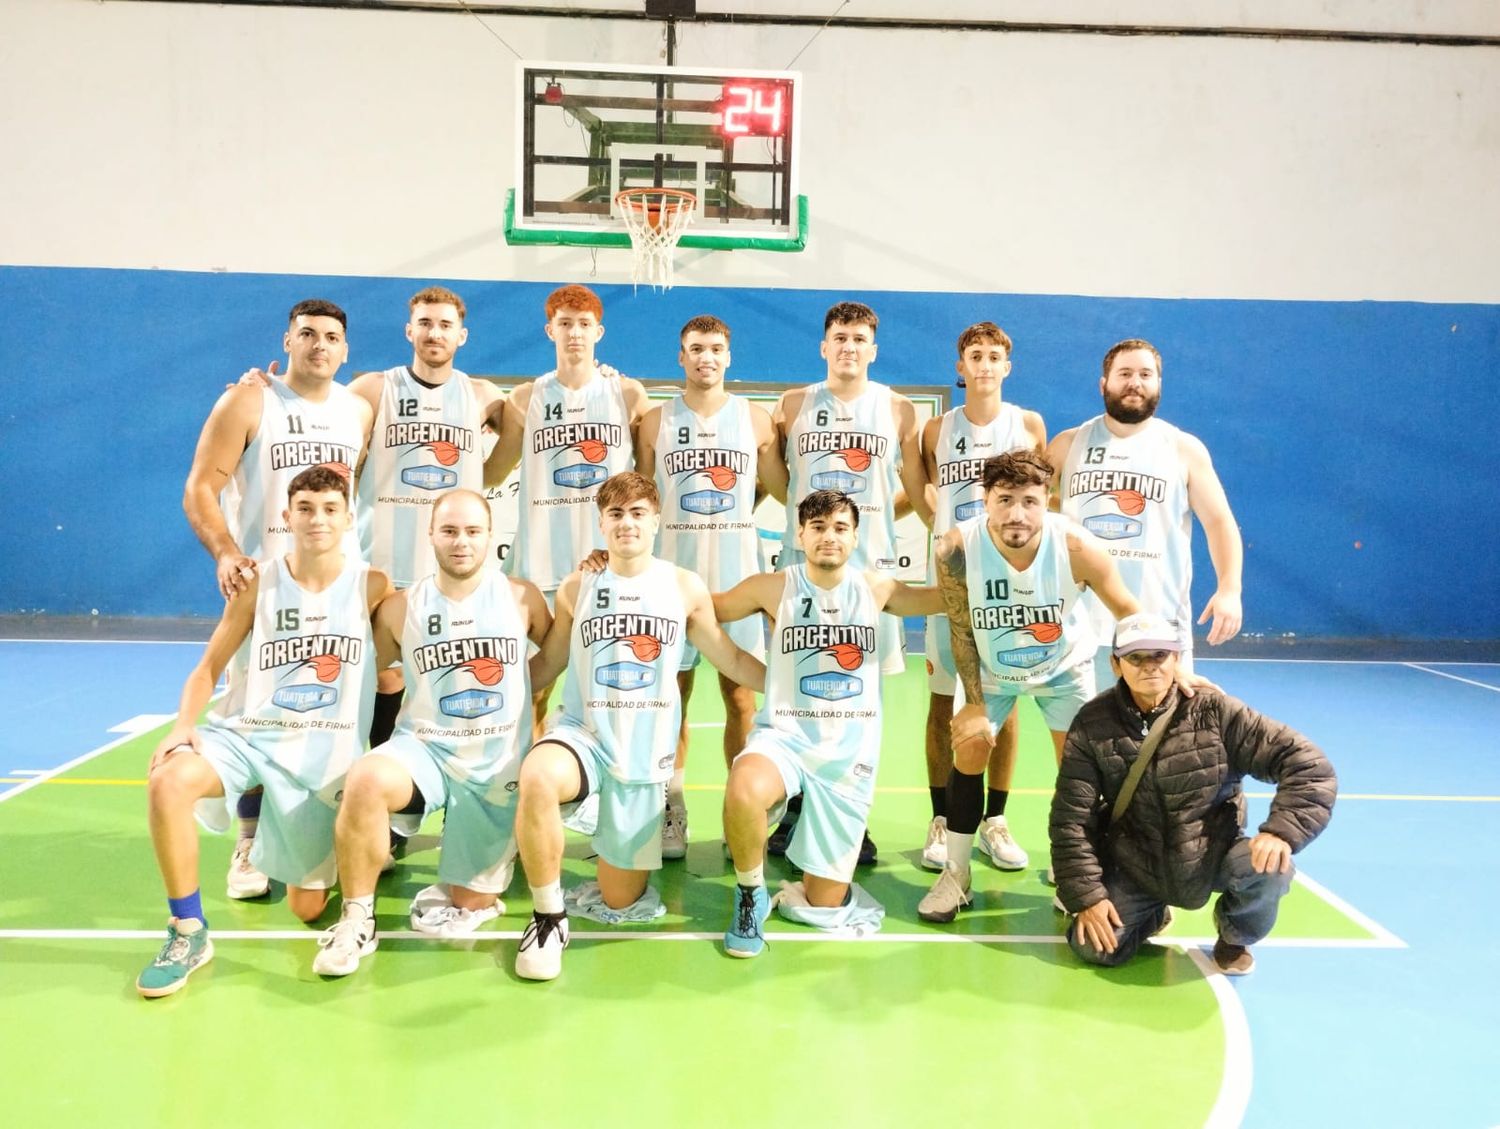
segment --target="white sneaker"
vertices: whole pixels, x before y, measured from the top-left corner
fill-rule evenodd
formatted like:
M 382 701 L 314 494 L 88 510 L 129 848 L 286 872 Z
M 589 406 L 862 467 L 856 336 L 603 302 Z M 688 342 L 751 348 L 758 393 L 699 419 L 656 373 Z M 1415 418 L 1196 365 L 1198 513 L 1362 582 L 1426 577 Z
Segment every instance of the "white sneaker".
M 347 912 L 336 924 L 325 931 L 318 939 L 320 950 L 313 961 L 312 970 L 321 977 L 340 977 L 348 975 L 357 969 L 361 958 L 374 952 L 378 944 L 374 919 L 363 913 L 354 914 Z
M 234 900 L 244 900 L 257 898 L 266 895 L 270 888 L 269 877 L 253 866 L 249 857 L 253 842 L 252 838 L 239 841 L 236 845 L 227 874 L 226 885 L 227 897 Z
M 935 870 L 944 870 L 948 860 L 948 853 L 946 837 L 947 831 L 946 816 L 933 816 L 929 824 L 925 843 L 921 856 L 921 863 L 924 868 Z
M 517 954 L 515 969 L 519 977 L 532 980 L 554 980 L 561 972 L 563 950 L 567 947 L 569 934 L 567 916 L 563 914 L 542 914 L 534 912 L 522 936 Z
M 669 800 L 665 809 L 661 837 L 661 850 L 662 858 L 668 860 L 676 860 L 684 858 L 686 854 L 688 832 L 686 807 L 672 804 Z
M 505 913 L 504 903 L 498 900 L 492 906 L 476 910 L 463 909 L 453 905 L 446 889 L 439 884 L 422 889 L 413 901 L 410 911 L 410 922 L 413 930 L 425 935 L 446 939 L 461 939 L 470 936 L 483 924 Z
M 1003 815 L 986 819 L 981 823 L 977 838 L 977 844 L 981 852 L 1000 870 L 1011 871 L 1024 869 L 1030 860 L 1027 852 L 1018 845 L 1009 831 L 1006 819 Z
M 945 923 L 953 921 L 959 909 L 971 903 L 969 876 L 965 874 L 961 881 L 953 866 L 946 866 L 934 885 L 918 905 L 918 915 L 921 919 L 932 922 Z

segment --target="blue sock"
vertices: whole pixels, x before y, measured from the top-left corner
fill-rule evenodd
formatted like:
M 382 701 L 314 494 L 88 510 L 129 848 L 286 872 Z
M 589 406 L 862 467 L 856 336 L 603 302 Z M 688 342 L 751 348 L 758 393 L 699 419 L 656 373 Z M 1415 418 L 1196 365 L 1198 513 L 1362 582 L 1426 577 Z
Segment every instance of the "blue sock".
M 182 919 L 192 918 L 202 921 L 206 924 L 201 903 L 201 887 L 185 897 L 179 898 L 168 898 L 170 915 L 175 918 Z

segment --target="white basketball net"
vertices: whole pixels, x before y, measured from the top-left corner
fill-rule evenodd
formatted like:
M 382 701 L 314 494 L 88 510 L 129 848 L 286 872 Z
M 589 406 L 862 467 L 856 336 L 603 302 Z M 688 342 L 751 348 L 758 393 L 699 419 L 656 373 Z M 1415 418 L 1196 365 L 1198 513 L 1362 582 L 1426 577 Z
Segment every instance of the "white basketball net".
M 616 205 L 630 237 L 633 255 L 632 282 L 638 285 L 644 282 L 659 290 L 671 289 L 673 282 L 673 266 L 672 253 L 696 209 L 696 199 L 692 194 L 672 189 L 639 188 L 623 191 L 615 196 Z

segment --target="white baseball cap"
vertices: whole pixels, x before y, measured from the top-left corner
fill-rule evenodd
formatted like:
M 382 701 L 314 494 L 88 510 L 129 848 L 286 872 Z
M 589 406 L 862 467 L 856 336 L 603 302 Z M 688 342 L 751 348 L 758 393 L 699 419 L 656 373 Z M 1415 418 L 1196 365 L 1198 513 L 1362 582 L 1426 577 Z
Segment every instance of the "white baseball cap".
M 1161 651 L 1180 652 L 1182 648 L 1176 628 L 1161 616 L 1148 613 L 1140 613 L 1120 619 L 1116 628 L 1113 652 L 1117 657 L 1144 651 Z

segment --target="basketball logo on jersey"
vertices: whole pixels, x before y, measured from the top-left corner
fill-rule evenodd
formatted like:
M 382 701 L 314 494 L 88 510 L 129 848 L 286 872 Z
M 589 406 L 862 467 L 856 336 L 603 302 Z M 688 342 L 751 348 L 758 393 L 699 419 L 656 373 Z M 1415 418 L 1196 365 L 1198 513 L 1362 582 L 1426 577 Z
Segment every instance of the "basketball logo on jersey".
M 745 452 L 713 448 L 687 448 L 667 452 L 662 461 L 667 475 L 682 476 L 685 486 L 700 475 L 708 479 L 708 487 L 680 493 L 678 501 L 682 510 L 701 516 L 712 516 L 733 508 L 736 502 L 732 493 L 741 475 L 749 474 L 749 458 Z
M 1082 495 L 1090 495 L 1079 504 L 1086 505 L 1095 502 L 1113 506 L 1118 512 L 1096 512 L 1081 518 L 1081 524 L 1093 534 L 1105 540 L 1117 540 L 1140 536 L 1144 523 L 1137 517 L 1144 512 L 1147 501 L 1165 503 L 1168 484 L 1159 477 L 1124 471 L 1103 470 L 1099 471 L 1077 471 L 1069 478 L 1068 493 L 1070 499 L 1077 499 Z
M 658 677 L 655 665 L 661 654 L 662 648 L 675 642 L 680 625 L 674 620 L 663 617 L 637 614 L 618 613 L 592 617 L 581 624 L 580 635 L 584 648 L 592 648 L 597 644 L 622 646 L 632 657 L 594 666 L 594 679 L 597 684 L 616 690 L 635 691 L 654 685 Z
M 354 637 L 333 635 L 314 635 L 268 641 L 261 645 L 258 655 L 259 668 L 264 671 L 290 666 L 290 670 L 280 676 L 280 684 L 272 695 L 272 703 L 279 708 L 302 713 L 335 705 L 339 699 L 339 687 L 330 684 L 338 680 L 345 664 L 358 664 L 362 653 L 363 641 Z M 309 674 L 314 681 L 307 681 Z
M 565 457 L 572 453 L 576 461 L 554 469 L 552 477 L 555 485 L 570 489 L 585 490 L 596 486 L 610 475 L 604 464 L 611 450 L 621 447 L 623 434 L 619 424 L 579 423 L 540 427 L 533 432 L 532 449 L 534 454 L 549 453 L 553 459 Z
M 457 638 L 416 648 L 410 659 L 418 673 L 425 675 L 437 670 L 434 685 L 446 678 L 468 679 L 477 684 L 443 695 L 438 702 L 439 708 L 445 716 L 471 720 L 503 709 L 504 697 L 496 688 L 503 679 L 506 669 L 519 661 L 519 645 L 516 639 L 504 637 Z
M 1001 637 L 1009 635 L 1029 637 L 1030 643 L 1023 641 L 1020 646 L 996 649 L 995 660 L 999 665 L 1023 669 L 1030 669 L 1053 659 L 1062 651 L 1063 609 L 1060 603 L 1038 606 L 1011 604 L 987 606 L 971 609 L 971 624 L 974 629 L 998 632 Z
M 432 461 L 402 468 L 399 476 L 402 483 L 413 488 L 431 491 L 450 489 L 458 485 L 459 475 L 453 468 L 463 454 L 473 450 L 473 429 L 440 423 L 413 422 L 388 424 L 384 438 L 387 448 L 403 447 L 402 459 L 416 452 L 418 459 L 425 450 Z
M 834 490 L 849 494 L 859 493 L 865 489 L 868 481 L 863 472 L 869 471 L 873 460 L 885 460 L 888 444 L 887 437 L 861 432 L 835 431 L 807 431 L 798 436 L 797 451 L 800 456 L 816 455 L 815 463 L 823 463 L 834 459 L 835 465 L 827 465 L 808 476 L 812 490 Z M 843 463 L 843 470 L 835 464 Z
M 874 627 L 857 625 L 808 624 L 783 627 L 779 635 L 782 654 L 798 655 L 797 664 L 816 662 L 822 669 L 799 677 L 801 693 L 826 701 L 838 701 L 858 695 L 863 691 L 863 679 L 851 672 L 859 671 L 876 648 L 876 635 Z

